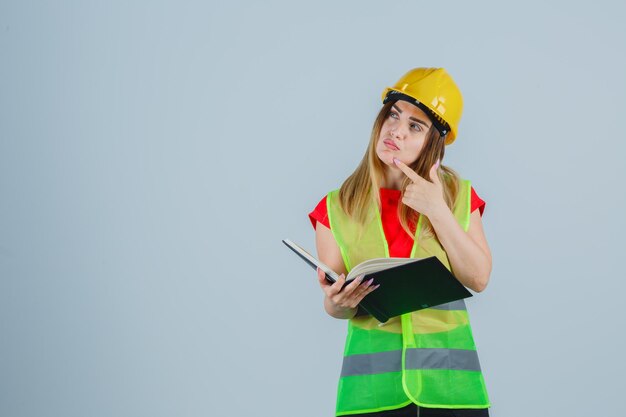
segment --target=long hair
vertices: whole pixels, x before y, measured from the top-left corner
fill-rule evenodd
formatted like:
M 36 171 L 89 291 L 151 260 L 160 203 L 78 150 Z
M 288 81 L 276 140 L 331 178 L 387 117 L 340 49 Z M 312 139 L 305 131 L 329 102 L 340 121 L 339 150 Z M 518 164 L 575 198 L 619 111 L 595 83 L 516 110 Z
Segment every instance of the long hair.
M 370 204 L 376 204 L 380 210 L 381 204 L 379 190 L 384 181 L 386 166 L 378 157 L 376 151 L 376 146 L 383 124 L 389 115 L 393 102 L 387 102 L 380 110 L 375 120 L 367 149 L 363 158 L 355 170 L 343 183 L 339 191 L 339 202 L 343 211 L 360 224 L 364 225 L 367 220 L 368 209 Z M 423 178 L 429 180 L 429 171 L 437 160 L 443 161 L 445 150 L 445 140 L 432 125 L 426 136 L 426 140 L 416 161 L 408 166 Z M 443 187 L 444 201 L 452 211 L 459 189 L 459 175 L 450 168 L 440 164 L 438 175 Z M 398 215 L 402 228 L 413 237 L 418 214 L 415 210 L 400 202 L 398 206 Z M 434 235 L 434 230 L 430 222 L 425 216 L 422 220 L 422 230 L 419 237 L 425 237 Z M 407 187 L 411 182 L 410 178 L 405 177 L 401 186 L 401 199 Z

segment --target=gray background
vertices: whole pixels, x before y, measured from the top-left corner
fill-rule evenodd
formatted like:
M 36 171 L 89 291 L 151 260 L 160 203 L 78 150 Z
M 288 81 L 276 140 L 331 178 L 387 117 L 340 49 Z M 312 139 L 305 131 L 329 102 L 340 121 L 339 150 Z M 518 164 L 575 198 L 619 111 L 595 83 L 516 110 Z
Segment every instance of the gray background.
M 452 74 L 464 93 L 465 110 L 457 142 L 447 149 L 445 162 L 471 181 L 487 205 L 483 221 L 495 260 L 489 288 L 468 302 L 494 416 L 563 415 L 619 416 L 625 371 L 623 321 L 625 204 L 624 129 L 626 9 L 621 1 L 549 2 L 320 1 L 243 2 L 0 2 L 0 416 L 215 416 L 220 415 L 331 416 L 347 323 L 325 316 L 315 274 L 279 242 L 287 237 L 314 251 L 314 234 L 307 216 L 326 192 L 339 186 L 361 160 L 383 89 L 413 66 L 443 66 Z

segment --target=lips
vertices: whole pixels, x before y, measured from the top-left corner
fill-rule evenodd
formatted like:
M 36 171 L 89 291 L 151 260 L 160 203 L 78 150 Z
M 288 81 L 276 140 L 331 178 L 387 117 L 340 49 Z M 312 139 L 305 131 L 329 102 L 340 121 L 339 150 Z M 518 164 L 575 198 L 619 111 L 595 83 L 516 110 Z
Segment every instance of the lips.
M 386 139 L 382 142 L 389 148 L 395 150 L 399 150 L 399 147 L 393 141 L 389 139 Z

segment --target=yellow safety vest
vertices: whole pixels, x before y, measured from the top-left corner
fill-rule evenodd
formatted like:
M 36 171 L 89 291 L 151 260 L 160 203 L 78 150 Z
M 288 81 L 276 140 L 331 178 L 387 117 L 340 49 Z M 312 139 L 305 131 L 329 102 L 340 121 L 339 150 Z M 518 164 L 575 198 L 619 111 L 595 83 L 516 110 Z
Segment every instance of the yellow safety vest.
M 374 412 L 403 407 L 412 402 L 420 406 L 440 408 L 489 408 L 489 401 L 473 337 L 468 314 L 463 299 L 393 318 L 383 325 L 371 316 L 360 316 L 349 320 L 343 363 L 338 389 L 336 415 Z M 379 211 L 375 204 L 371 204 L 366 225 L 362 227 L 343 212 L 339 204 L 339 189 L 327 194 L 327 210 L 332 233 L 340 249 L 347 271 L 364 260 L 380 257 L 390 257 Z M 411 257 L 416 258 L 435 256 L 450 270 L 450 265 L 446 253 L 436 238 L 420 236 L 423 216 L 419 216 Z M 455 217 L 465 231 L 469 228 L 471 187 L 470 181 L 461 180 L 459 193 L 453 211 Z

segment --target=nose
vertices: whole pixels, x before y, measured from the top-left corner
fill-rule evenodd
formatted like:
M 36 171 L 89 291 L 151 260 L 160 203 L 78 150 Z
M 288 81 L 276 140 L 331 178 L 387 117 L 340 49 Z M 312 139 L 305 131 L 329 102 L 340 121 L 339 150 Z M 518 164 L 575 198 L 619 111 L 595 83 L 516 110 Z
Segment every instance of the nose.
M 390 135 L 394 138 L 399 138 L 403 137 L 405 132 L 403 131 L 401 127 L 396 126 L 390 129 Z

